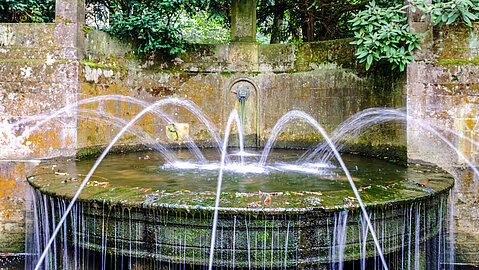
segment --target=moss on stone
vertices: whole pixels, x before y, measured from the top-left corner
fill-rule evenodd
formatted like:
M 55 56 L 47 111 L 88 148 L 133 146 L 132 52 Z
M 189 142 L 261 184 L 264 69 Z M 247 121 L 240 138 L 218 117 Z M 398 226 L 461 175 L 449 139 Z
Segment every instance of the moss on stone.
M 12 254 L 17 253 L 24 253 L 25 251 L 25 243 L 24 234 L 19 232 L 20 233 L 10 233 L 2 232 L 3 234 L 1 239 L 0 237 L 0 244 L 1 252 L 5 254 L 12 253 Z M 3 269 L 5 268 L 0 268 Z
M 77 150 L 77 154 L 74 156 L 78 159 L 82 159 L 93 158 L 97 156 L 102 152 L 105 150 L 106 146 L 104 145 L 94 145 L 96 146 L 92 146 L 81 148 Z M 148 146 L 137 144 L 139 145 L 123 145 L 119 144 L 121 145 L 116 145 L 112 147 L 109 153 L 121 153 L 134 152 L 151 150 L 152 149 Z M 131 136 L 127 136 L 125 140 L 128 139 L 132 139 L 137 137 L 133 135 Z
M 223 71 L 219 73 L 223 76 L 225 76 L 230 77 L 235 74 L 237 73 L 233 71 Z
M 438 62 L 439 64 L 444 65 L 466 65 L 470 64 L 475 65 L 479 65 L 479 57 L 475 57 L 475 58 L 471 60 L 463 59 L 439 59 Z
M 125 136 L 119 139 L 120 143 L 121 142 L 132 140 L 135 140 L 137 137 L 137 135 L 131 135 L 129 136 Z
M 91 68 L 96 68 L 109 69 L 117 71 L 122 71 L 120 70 L 126 71 L 128 70 L 127 67 L 123 66 L 119 66 L 107 65 L 99 63 L 95 63 L 94 59 L 90 61 L 79 61 L 81 64 L 89 66 Z
M 360 143 L 356 144 L 350 144 L 343 148 L 343 152 L 353 152 L 354 154 L 358 154 L 387 160 L 391 162 L 404 165 L 407 161 L 407 147 L 404 145 L 378 145 L 372 146 L 371 144 Z
M 153 72 L 157 73 L 174 74 L 190 74 L 199 73 L 197 72 L 192 72 L 180 70 L 165 69 L 159 68 L 155 68 L 157 69 L 152 69 Z
M 90 158 L 101 153 L 102 149 L 102 147 L 98 146 L 93 146 L 91 147 L 90 147 L 79 149 L 75 157 L 78 159 L 83 159 Z
M 93 28 L 86 25 L 83 25 L 81 28 L 81 29 L 84 33 L 85 37 L 86 37 L 89 31 L 94 30 Z

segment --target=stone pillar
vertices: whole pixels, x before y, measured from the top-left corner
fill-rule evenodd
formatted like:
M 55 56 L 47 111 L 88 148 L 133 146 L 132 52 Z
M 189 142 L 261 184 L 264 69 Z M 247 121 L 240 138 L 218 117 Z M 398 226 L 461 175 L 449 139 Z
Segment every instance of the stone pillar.
M 20 162 L 4 161 L 0 160 L 0 253 L 25 253 L 25 206 L 28 200 L 27 188 L 28 184 L 25 180 L 30 170 L 38 164 L 31 162 Z
M 30 168 L 38 164 L 27 161 L 33 159 L 75 155 L 77 145 L 77 113 L 73 110 L 47 122 L 33 132 L 28 130 L 44 119 L 32 120 L 32 116 L 40 115 L 58 110 L 77 101 L 80 69 L 79 61 L 82 56 L 84 35 L 81 30 L 84 20 L 84 0 L 57 0 L 55 24 L 0 24 L 0 86 L 0 166 L 0 253 L 24 253 L 25 219 L 27 188 L 26 177 Z
M 477 203 L 479 199 L 479 180 L 470 167 L 469 162 L 477 168 L 479 163 L 479 148 L 475 143 L 479 138 L 479 100 L 476 93 L 479 88 L 479 68 L 476 63 L 479 58 L 479 44 L 478 40 L 479 24 L 475 23 L 470 27 L 458 24 L 445 25 L 441 27 L 431 27 L 430 18 L 421 19 L 422 14 L 409 12 L 409 23 L 411 31 L 426 33 L 421 45 L 422 50 L 414 53 L 415 59 L 407 67 L 407 109 L 409 115 L 431 125 L 462 154 L 459 154 L 433 132 L 424 128 L 425 124 L 408 120 L 408 159 L 413 160 L 420 160 L 436 164 L 447 170 L 455 178 L 454 196 L 454 220 L 456 263 L 475 264 L 479 263 L 479 252 L 477 248 L 479 241 L 479 215 L 477 209 Z M 441 126 L 447 128 L 453 132 L 442 131 Z
M 427 17 L 422 18 L 424 14 L 425 13 L 421 11 L 417 8 L 416 7 L 414 13 L 410 7 L 408 10 L 408 24 L 410 25 L 411 31 L 421 33 L 423 33 L 427 31 L 431 25 L 430 20 L 430 15 L 425 16 Z M 423 2 L 427 5 L 431 4 L 433 2 L 430 0 L 424 0 Z M 409 1 L 405 1 L 405 5 L 410 4 Z
M 230 67 L 236 70 L 248 72 L 253 72 L 258 70 L 258 45 L 256 42 L 256 0 L 232 0 L 231 18 L 231 43 L 228 48 L 228 60 Z
M 423 18 L 424 13 L 417 8 L 413 12 L 410 7 L 407 12 L 408 16 L 408 22 L 411 32 L 424 33 L 423 39 L 420 43 L 422 50 L 417 50 L 413 52 L 414 60 L 407 66 L 406 70 L 407 82 L 406 80 L 407 98 L 407 106 L 408 114 L 415 118 L 428 121 L 427 117 L 424 113 L 425 108 L 424 93 L 424 83 L 421 78 L 425 75 L 425 70 L 429 68 L 425 62 L 432 57 L 433 38 L 432 31 L 432 25 L 430 21 L 430 15 Z M 428 149 L 426 144 L 422 145 L 422 141 L 429 140 L 431 135 L 425 131 L 421 124 L 415 121 L 408 121 L 407 127 L 408 147 L 408 159 L 411 161 L 423 160 L 421 161 L 431 161 L 426 159 L 438 156 L 434 147 Z M 425 0 L 425 4 L 430 4 L 432 0 Z M 409 4 L 409 1 L 405 1 L 405 4 Z
M 254 43 L 256 40 L 256 0 L 233 0 L 231 10 L 231 42 Z
M 56 0 L 55 13 L 55 23 L 57 23 L 55 30 L 55 44 L 62 49 L 60 49 L 59 56 L 66 59 L 77 60 L 82 56 L 82 52 L 84 48 L 84 34 L 81 28 L 85 23 L 85 0 Z
M 256 0 L 232 0 L 231 15 L 231 43 L 228 47 L 228 60 L 230 68 L 244 72 L 257 72 L 259 68 L 259 54 L 258 45 L 256 42 Z M 250 75 L 243 75 L 240 79 L 232 80 L 229 87 L 224 90 L 224 99 L 223 104 L 228 104 L 227 109 L 223 112 L 229 113 L 234 108 L 238 109 L 239 104 L 236 95 L 230 91 L 234 85 L 248 87 L 251 89 L 251 94 L 246 103 L 247 113 L 245 128 L 247 140 L 245 145 L 255 147 L 257 144 L 258 133 L 257 126 L 258 121 L 257 118 L 258 114 L 257 105 L 257 90 L 253 83 L 252 78 L 248 78 Z M 228 116 L 225 114 L 223 119 L 227 120 Z M 242 83 L 237 85 L 238 82 Z
M 54 71 L 53 76 L 57 78 L 64 77 L 66 78 L 58 82 L 55 86 L 58 99 L 62 100 L 62 107 L 76 103 L 80 85 L 80 70 L 81 66 L 79 61 L 83 59 L 84 51 L 84 43 L 85 35 L 81 27 L 85 25 L 85 0 L 56 0 L 55 13 L 55 27 L 53 36 L 56 49 L 54 54 L 55 60 L 60 60 L 63 64 L 58 64 Z M 75 155 L 77 146 L 77 112 L 70 109 L 63 119 L 62 136 L 69 139 L 62 145 L 61 155 Z

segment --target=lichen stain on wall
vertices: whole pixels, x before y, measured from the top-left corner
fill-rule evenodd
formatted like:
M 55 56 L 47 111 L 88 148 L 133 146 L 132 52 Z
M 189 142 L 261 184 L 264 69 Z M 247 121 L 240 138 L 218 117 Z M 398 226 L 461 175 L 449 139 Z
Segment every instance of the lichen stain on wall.
M 29 155 L 33 157 L 38 156 L 48 157 L 56 149 L 76 148 L 76 140 L 68 135 L 64 134 L 65 131 L 60 127 L 50 127 L 46 130 L 41 130 L 29 135 L 22 143 L 26 148 L 30 149 Z
M 18 181 L 26 177 L 26 169 L 24 164 L 20 163 L 9 163 L 9 165 L 1 165 L 0 176 L 0 201 L 2 201 L 2 204 L 0 204 L 0 210 L 2 218 L 8 217 L 17 207 L 16 206 L 15 199 L 23 199 L 24 197 L 23 190 L 24 186 L 24 181 Z M 20 194 L 21 198 L 14 198 Z M 18 182 L 23 182 L 22 185 Z
M 110 78 L 114 75 L 114 71 L 110 69 L 103 69 L 99 67 L 97 68 L 92 68 L 88 65 L 85 65 L 84 68 L 84 72 L 85 80 L 88 81 L 98 83 L 99 81 L 100 76 L 104 76 L 106 78 Z
M 2 161 L 0 164 L 0 234 L 0 252 L 17 252 L 24 253 L 25 219 L 25 202 L 27 199 L 27 186 L 26 177 L 31 169 L 38 164 L 29 162 L 14 162 Z
M 80 113 L 80 118 L 78 122 L 78 130 L 79 148 L 84 147 L 108 144 L 115 135 L 136 115 L 145 108 L 141 105 L 130 101 L 126 99 L 123 101 L 107 100 L 81 105 L 81 110 L 89 110 L 89 112 L 84 111 Z M 80 94 L 83 98 L 96 97 L 106 95 L 123 95 L 137 98 L 148 103 L 155 102 L 151 97 L 149 101 L 146 101 L 137 88 L 132 88 L 120 80 L 111 78 L 99 84 L 82 82 L 80 89 Z M 137 137 L 145 137 L 152 136 L 156 139 L 153 135 L 161 133 L 157 128 L 158 122 L 151 113 L 147 113 L 137 121 L 132 128 L 121 137 L 118 143 L 125 144 L 136 144 L 140 143 Z M 133 135 L 138 132 L 138 136 Z
M 446 138 L 452 141 L 461 153 L 475 165 L 479 162 L 479 147 L 472 141 L 479 142 L 479 99 L 477 95 L 479 88 L 479 42 L 477 38 L 479 31 L 479 23 L 473 23 L 473 28 L 465 25 L 448 25 L 433 28 L 433 39 L 429 45 L 430 50 L 423 50 L 419 59 L 408 65 L 407 96 L 408 115 L 425 120 L 435 125 L 449 128 L 459 136 L 453 135 L 448 132 L 443 132 Z M 454 150 L 434 138 L 428 137 L 424 138 L 424 129 L 414 130 L 409 123 L 408 130 L 408 157 L 413 159 L 426 161 L 448 167 L 449 172 L 455 176 L 455 183 L 454 192 L 456 201 L 454 205 L 456 262 L 461 263 L 479 263 L 479 252 L 477 248 L 479 239 L 479 220 L 478 211 L 470 211 L 476 208 L 479 200 L 478 193 L 477 177 L 468 168 L 465 160 Z M 412 143 L 420 142 L 417 146 L 413 148 Z
M 9 27 L 5 25 L 0 25 L 0 46 L 4 46 L 5 47 L 9 46 L 13 44 L 14 31 Z

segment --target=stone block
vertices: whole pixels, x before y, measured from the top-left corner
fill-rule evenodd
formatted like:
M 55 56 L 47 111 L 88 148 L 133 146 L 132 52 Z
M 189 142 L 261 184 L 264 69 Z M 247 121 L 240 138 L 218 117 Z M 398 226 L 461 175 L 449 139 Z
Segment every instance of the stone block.
M 50 47 L 54 46 L 53 31 L 55 24 L 30 24 L 0 23 L 0 47 L 5 48 L 20 48 L 24 49 L 35 48 Z
M 230 69 L 240 71 L 258 71 L 258 44 L 237 44 L 231 44 L 228 48 L 228 65 Z
M 33 62 L 36 60 L 42 60 L 46 62 L 51 61 L 56 58 L 53 53 L 53 47 L 44 47 L 32 48 L 22 47 L 20 48 L 8 48 L 4 49 L 0 48 L 0 61 L 11 62 L 19 62 L 23 60 L 25 62 L 29 60 Z
M 294 63 L 296 60 L 297 46 L 290 44 L 276 44 L 272 45 L 259 45 L 259 72 L 267 72 L 276 71 L 285 72 L 294 70 Z
M 55 9 L 56 21 L 61 20 L 69 22 L 84 24 L 85 22 L 85 0 L 57 0 L 55 4 Z
M 231 42 L 245 42 L 252 43 L 256 42 L 256 0 L 233 0 L 231 6 Z

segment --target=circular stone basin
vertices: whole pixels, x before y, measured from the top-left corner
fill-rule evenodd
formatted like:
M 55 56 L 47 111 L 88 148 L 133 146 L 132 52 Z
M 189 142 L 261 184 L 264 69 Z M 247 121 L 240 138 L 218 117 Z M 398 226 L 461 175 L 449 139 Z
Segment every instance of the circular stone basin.
M 312 267 L 325 266 L 340 261 L 350 261 L 377 256 L 377 251 L 348 180 L 335 162 L 299 165 L 295 162 L 303 152 L 274 150 L 265 167 L 254 166 L 260 157 L 254 153 L 245 157 L 242 164 L 240 156 L 230 155 L 231 163 L 225 167 L 220 204 L 214 259 L 214 266 L 248 267 L 257 268 Z M 141 258 L 141 264 L 152 265 L 167 263 L 194 265 L 208 265 L 209 254 L 219 163 L 215 161 L 191 162 L 184 161 L 173 164 L 161 164 L 161 158 L 151 151 L 127 154 L 109 155 L 101 164 L 81 194 L 62 235 L 71 245 L 98 252 L 116 262 L 126 262 L 128 258 Z M 397 261 L 416 258 L 408 255 L 416 246 L 438 235 L 441 230 L 446 213 L 447 195 L 453 184 L 453 179 L 438 168 L 417 165 L 407 168 L 382 160 L 346 155 L 344 159 L 366 207 L 384 254 L 394 254 Z M 42 230 L 50 230 L 71 199 L 95 160 L 74 161 L 66 159 L 43 161 L 27 179 L 36 190 L 37 209 L 39 216 L 43 216 Z M 217 151 L 205 151 L 206 160 L 219 160 Z M 191 159 L 188 151 L 180 151 L 176 155 L 184 160 Z

